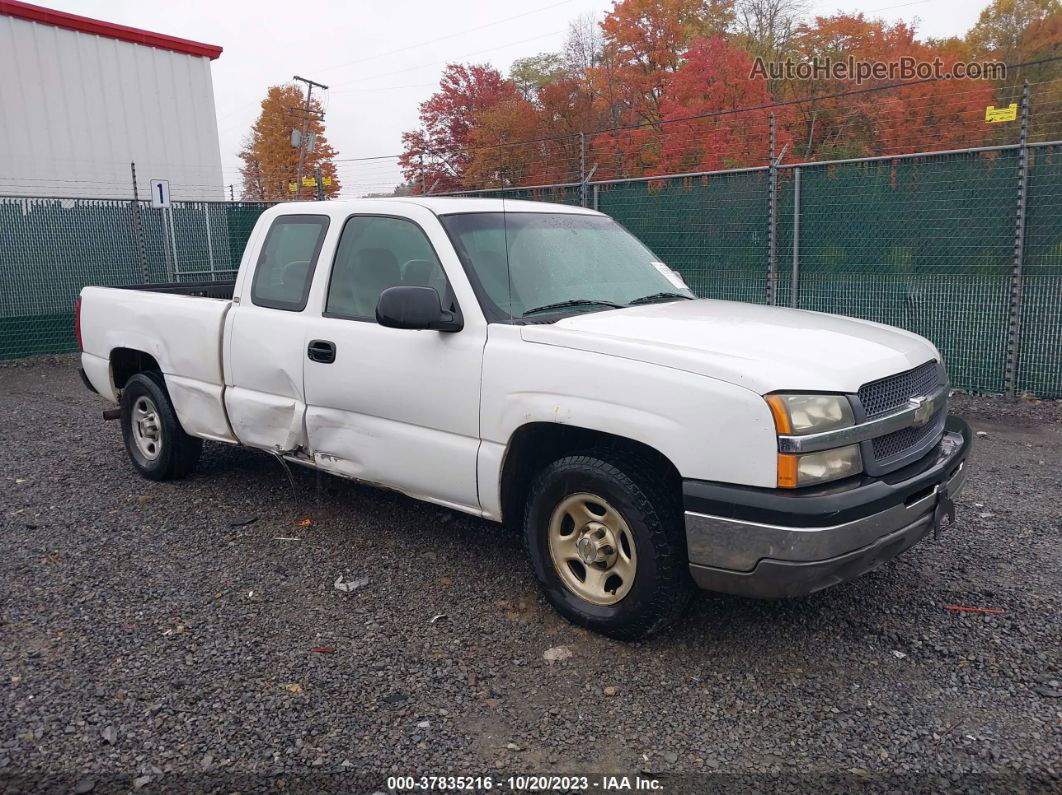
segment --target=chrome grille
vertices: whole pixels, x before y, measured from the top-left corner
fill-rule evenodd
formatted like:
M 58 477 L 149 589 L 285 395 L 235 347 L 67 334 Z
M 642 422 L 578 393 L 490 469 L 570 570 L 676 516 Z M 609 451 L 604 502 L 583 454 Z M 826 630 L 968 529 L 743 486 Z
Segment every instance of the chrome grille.
M 946 409 L 941 409 L 935 413 L 928 423 L 920 427 L 912 427 L 904 428 L 871 440 L 872 451 L 875 462 L 879 464 L 886 464 L 889 460 L 902 456 L 914 448 L 918 447 L 930 437 L 940 433 L 943 428 L 946 417 Z
M 941 370 L 936 361 L 930 361 L 911 370 L 865 384 L 858 390 L 858 396 L 867 418 L 873 418 L 878 415 L 904 408 L 911 398 L 928 395 L 943 382 Z
M 942 367 L 934 360 L 907 371 L 865 384 L 857 392 L 866 419 L 870 420 L 909 407 L 911 399 L 929 395 L 945 384 L 946 378 Z M 930 447 L 941 435 L 946 421 L 947 409 L 943 406 L 923 426 L 903 428 L 863 443 L 864 466 L 869 475 L 881 475 L 904 465 Z

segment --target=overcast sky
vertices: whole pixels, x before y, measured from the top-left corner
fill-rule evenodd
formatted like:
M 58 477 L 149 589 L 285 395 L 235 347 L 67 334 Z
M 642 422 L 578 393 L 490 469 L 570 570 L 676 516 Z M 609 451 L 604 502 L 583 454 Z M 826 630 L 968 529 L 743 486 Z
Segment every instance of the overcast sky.
M 151 0 L 35 0 L 43 5 L 74 13 L 222 46 L 225 52 L 212 65 L 225 183 L 239 182 L 237 153 L 267 87 L 299 74 L 330 86 L 324 96 L 327 136 L 339 153 L 344 195 L 390 190 L 400 178 L 393 160 L 354 162 L 350 159 L 392 155 L 401 151 L 401 133 L 417 125 L 417 105 L 433 93 L 442 67 L 449 61 L 489 62 L 504 72 L 515 58 L 561 49 L 569 21 L 590 12 L 599 19 L 612 4 L 611 0 L 527 0 L 518 4 L 491 0 L 392 0 L 388 2 L 343 2 L 339 0 L 261 0 L 240 3 L 215 0 L 184 0 L 174 3 Z M 962 34 L 975 23 L 987 0 L 812 0 L 813 13 L 827 15 L 839 10 L 916 23 L 920 35 L 938 37 Z

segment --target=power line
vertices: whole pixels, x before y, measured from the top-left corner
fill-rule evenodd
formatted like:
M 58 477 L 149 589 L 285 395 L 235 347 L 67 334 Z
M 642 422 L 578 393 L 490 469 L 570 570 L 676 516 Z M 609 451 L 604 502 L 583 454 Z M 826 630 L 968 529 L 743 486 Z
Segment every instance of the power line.
M 563 0 L 559 2 L 473 27 L 460 30 L 415 44 L 335 65 L 315 69 L 319 72 L 329 71 L 346 66 L 378 59 L 391 55 L 407 51 L 474 32 L 558 7 L 569 4 L 572 0 Z M 217 119 L 219 121 L 226 119 L 252 105 L 260 104 L 256 101 L 240 105 L 228 111 Z M 238 125 L 234 124 L 223 128 L 227 130 Z M 457 56 L 459 58 L 468 56 Z
M 552 32 L 475 51 L 456 56 L 415 65 L 399 70 L 394 70 L 357 78 L 343 83 L 338 83 L 334 85 L 349 85 L 353 83 L 364 82 L 389 76 L 401 74 L 419 69 L 435 66 L 442 62 L 449 63 L 473 56 L 502 49 L 558 35 L 561 31 Z M 346 93 L 353 89 L 335 92 L 338 93 Z
M 328 71 L 364 62 L 376 60 L 383 57 L 404 52 L 481 30 L 511 21 L 529 16 L 564 5 L 570 4 L 571 0 L 562 0 L 555 3 L 501 19 L 455 32 L 414 44 L 364 57 L 332 66 L 317 69 L 317 71 Z

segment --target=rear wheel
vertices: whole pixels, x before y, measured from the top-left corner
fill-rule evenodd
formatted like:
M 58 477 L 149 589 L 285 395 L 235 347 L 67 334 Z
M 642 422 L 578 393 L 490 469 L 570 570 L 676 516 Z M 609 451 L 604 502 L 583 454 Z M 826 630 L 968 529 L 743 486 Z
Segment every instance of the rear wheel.
M 186 434 L 181 426 L 174 410 L 161 375 L 156 373 L 138 373 L 130 378 L 123 389 L 121 399 L 121 424 L 126 450 L 133 465 L 142 476 L 154 480 L 170 480 L 183 478 L 194 469 L 201 451 L 202 441 Z
M 660 630 L 680 617 L 695 590 L 689 575 L 681 510 L 662 476 L 647 463 L 634 456 L 619 456 L 607 451 L 591 451 L 585 454 L 565 457 L 547 466 L 533 482 L 525 515 L 525 538 L 537 579 L 554 608 L 572 622 L 617 639 L 634 641 Z

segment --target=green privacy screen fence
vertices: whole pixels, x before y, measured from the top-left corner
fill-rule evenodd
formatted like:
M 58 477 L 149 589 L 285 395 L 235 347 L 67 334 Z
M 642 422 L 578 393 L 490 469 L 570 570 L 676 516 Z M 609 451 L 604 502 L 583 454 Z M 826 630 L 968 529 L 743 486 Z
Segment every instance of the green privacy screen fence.
M 148 203 L 106 199 L 0 197 L 0 359 L 77 350 L 73 335 L 73 302 L 85 285 L 128 285 L 152 282 L 231 280 L 235 275 L 245 244 L 258 217 L 270 204 L 258 203 L 175 202 L 171 211 L 151 208 Z
M 776 171 L 774 242 L 771 233 L 771 171 L 768 167 L 694 175 L 610 181 L 587 185 L 587 204 L 619 220 L 676 270 L 699 296 L 766 303 L 852 316 L 905 328 L 929 338 L 941 349 L 956 387 L 985 393 L 1029 393 L 1043 397 L 1062 397 L 1062 143 L 1052 143 L 858 160 L 779 166 Z M 473 192 L 465 194 L 581 204 L 580 186 L 568 185 Z M 1019 268 L 1014 272 L 1019 197 L 1024 195 L 1025 214 Z M 1020 296 L 1012 295 L 1015 278 L 1021 284 Z M 1008 357 L 1014 358 L 1008 380 Z
M 842 314 L 903 327 L 934 340 L 946 359 L 954 385 L 972 391 L 1062 397 L 1062 142 L 883 158 L 806 164 L 700 174 L 476 192 L 480 195 L 591 205 L 619 220 L 683 276 L 700 296 L 767 303 Z M 141 235 L 131 201 L 0 198 L 0 358 L 74 350 L 71 308 L 82 285 L 231 279 L 255 220 L 268 205 L 244 203 L 175 203 L 171 219 L 141 204 Z

